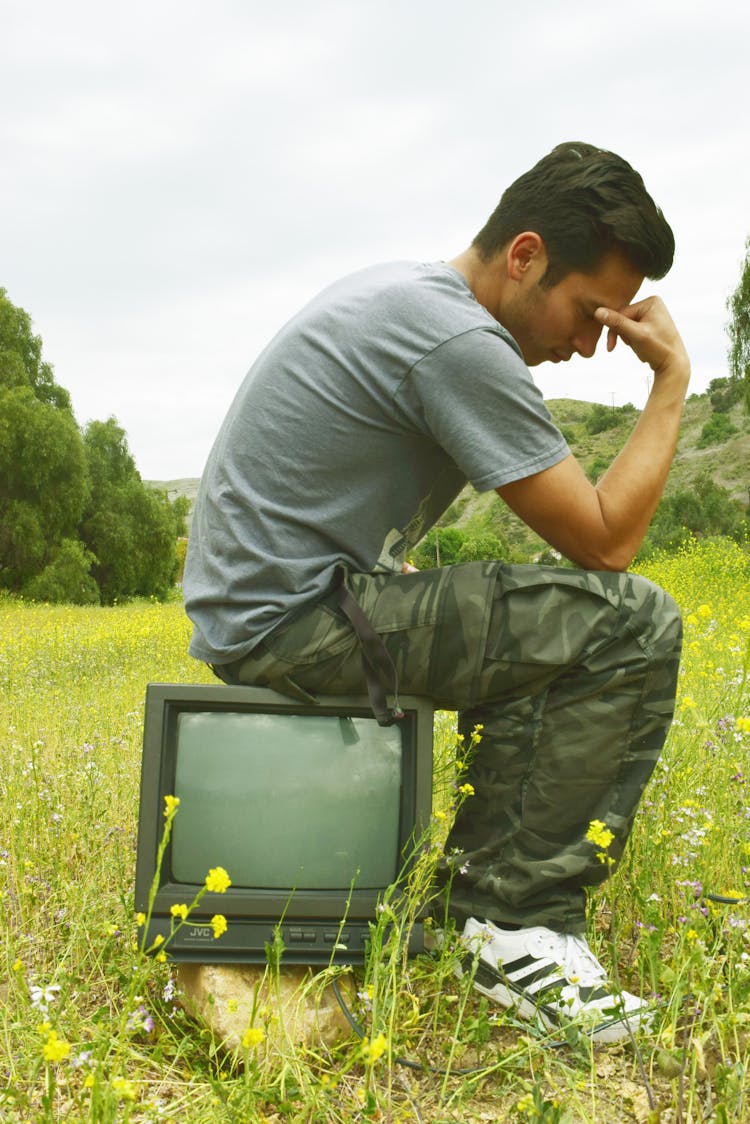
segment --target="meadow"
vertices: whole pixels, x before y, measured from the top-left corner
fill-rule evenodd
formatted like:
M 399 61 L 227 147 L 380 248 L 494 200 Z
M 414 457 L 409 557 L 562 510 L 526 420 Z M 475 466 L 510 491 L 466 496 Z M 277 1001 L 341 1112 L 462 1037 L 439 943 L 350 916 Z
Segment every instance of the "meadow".
M 625 859 L 616 874 L 590 902 L 589 941 L 623 985 L 654 999 L 654 1027 L 623 1044 L 595 1048 L 576 1027 L 554 1036 L 489 1004 L 453 975 L 455 947 L 406 961 L 395 939 L 376 929 L 366 969 L 354 972 L 355 1015 L 367 1038 L 353 1033 L 333 1047 L 293 1045 L 278 1027 L 266 1034 L 276 1014 L 268 1009 L 234 1054 L 181 1007 L 169 957 L 144 957 L 132 903 L 143 697 L 147 681 L 211 681 L 211 674 L 187 657 L 188 626 L 179 604 L 134 604 L 101 608 L 35 605 L 0 598 L 0 928 L 2 933 L 0 1121 L 49 1121 L 328 1122 L 375 1121 L 473 1124 L 482 1121 L 682 1122 L 750 1120 L 746 1088 L 750 1051 L 750 761 L 750 690 L 747 679 L 750 632 L 750 554 L 726 540 L 691 544 L 679 554 L 654 560 L 642 571 L 670 591 L 684 611 L 685 643 L 675 722 L 643 803 Z M 456 798 L 455 751 L 453 716 L 440 714 L 436 726 L 437 775 L 432 832 L 407 895 L 414 904 L 424 892 Z

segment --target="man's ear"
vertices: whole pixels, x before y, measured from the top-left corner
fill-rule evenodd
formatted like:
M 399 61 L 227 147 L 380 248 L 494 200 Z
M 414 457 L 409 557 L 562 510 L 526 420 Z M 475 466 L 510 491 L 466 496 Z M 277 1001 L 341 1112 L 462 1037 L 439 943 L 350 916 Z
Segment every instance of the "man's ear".
M 508 276 L 515 281 L 521 281 L 531 272 L 541 277 L 547 269 L 548 260 L 543 240 L 537 232 L 527 231 L 517 234 L 508 247 L 506 257 Z

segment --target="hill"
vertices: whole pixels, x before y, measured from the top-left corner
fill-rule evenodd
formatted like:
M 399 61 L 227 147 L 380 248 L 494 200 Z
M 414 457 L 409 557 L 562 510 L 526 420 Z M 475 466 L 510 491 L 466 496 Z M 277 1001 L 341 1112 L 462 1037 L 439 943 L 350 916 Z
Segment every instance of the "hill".
M 690 489 L 699 474 L 707 473 L 716 484 L 726 489 L 734 501 L 745 509 L 750 495 L 750 419 L 744 413 L 741 403 L 737 402 L 717 415 L 711 399 L 717 395 L 708 393 L 691 395 L 686 403 L 677 451 L 664 495 Z M 587 425 L 594 403 L 572 399 L 550 399 L 547 405 L 556 422 L 564 433 L 572 450 L 592 479 L 600 476 L 625 442 L 639 415 L 636 409 L 618 408 L 612 411 L 611 427 L 594 434 L 588 432 Z M 453 526 L 470 533 L 490 532 L 507 541 L 517 556 L 531 558 L 546 550 L 546 544 L 511 513 L 494 492 L 479 494 L 467 486 L 439 522 L 442 527 Z M 187 496 L 193 503 L 197 490 L 198 478 L 148 482 L 166 493 L 173 499 L 179 495 Z M 716 443 L 700 447 L 702 430 L 713 416 L 728 419 L 723 425 L 733 427 L 736 432 L 720 435 Z M 601 412 L 610 408 L 599 406 Z

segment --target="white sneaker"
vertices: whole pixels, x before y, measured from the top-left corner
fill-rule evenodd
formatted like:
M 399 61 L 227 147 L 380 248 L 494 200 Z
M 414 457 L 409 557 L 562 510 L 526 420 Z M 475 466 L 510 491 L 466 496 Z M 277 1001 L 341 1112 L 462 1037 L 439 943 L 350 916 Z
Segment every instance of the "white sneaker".
M 568 1022 L 583 1023 L 587 1033 L 596 1042 L 614 1042 L 628 1037 L 630 1031 L 650 1023 L 653 1013 L 645 1001 L 627 991 L 615 992 L 608 982 L 606 973 L 582 936 L 557 933 L 545 927 L 533 927 L 512 931 L 499 929 L 491 923 L 468 918 L 460 941 L 467 950 L 458 974 L 475 971 L 474 984 L 476 989 L 504 1007 L 515 1008 L 520 1016 L 529 1019 L 538 1016 L 547 1029 L 555 1029 Z

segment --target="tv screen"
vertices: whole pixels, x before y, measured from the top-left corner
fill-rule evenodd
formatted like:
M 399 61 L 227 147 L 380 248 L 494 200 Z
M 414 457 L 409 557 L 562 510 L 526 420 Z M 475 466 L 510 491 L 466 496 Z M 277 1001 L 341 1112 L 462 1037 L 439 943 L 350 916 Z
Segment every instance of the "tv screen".
M 380 897 L 403 873 L 430 818 L 432 783 L 432 706 L 425 699 L 401 698 L 404 718 L 388 728 L 378 726 L 366 698 L 321 698 L 318 704 L 299 702 L 266 689 L 217 685 L 149 684 L 146 699 L 136 875 L 136 910 L 149 915 L 146 945 L 162 936 L 168 956 L 177 960 L 262 962 L 278 925 L 284 949 L 282 960 L 302 963 L 361 962 Z M 225 894 L 207 893 L 185 923 L 175 928 L 170 907 L 191 902 L 203 885 L 208 871 L 220 865 L 228 872 L 232 885 Z M 157 870 L 166 795 L 180 799 L 169 843 Z M 227 931 L 215 939 L 209 918 L 218 913 L 227 918 Z M 421 946 L 421 926 L 412 932 L 412 953 Z

